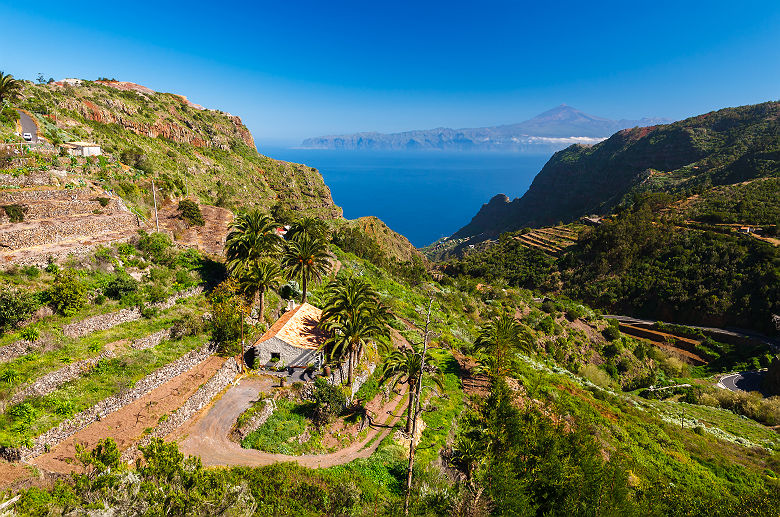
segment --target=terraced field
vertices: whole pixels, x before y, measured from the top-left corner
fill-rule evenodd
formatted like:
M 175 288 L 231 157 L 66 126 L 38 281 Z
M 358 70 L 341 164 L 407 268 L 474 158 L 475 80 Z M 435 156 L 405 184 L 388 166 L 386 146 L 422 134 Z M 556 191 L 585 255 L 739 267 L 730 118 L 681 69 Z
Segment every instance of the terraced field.
M 567 226 L 561 226 L 536 229 L 521 235 L 515 235 L 514 238 L 529 247 L 538 249 L 550 255 L 557 256 L 570 246 L 574 245 L 577 241 L 579 233 L 583 227 L 572 225 Z

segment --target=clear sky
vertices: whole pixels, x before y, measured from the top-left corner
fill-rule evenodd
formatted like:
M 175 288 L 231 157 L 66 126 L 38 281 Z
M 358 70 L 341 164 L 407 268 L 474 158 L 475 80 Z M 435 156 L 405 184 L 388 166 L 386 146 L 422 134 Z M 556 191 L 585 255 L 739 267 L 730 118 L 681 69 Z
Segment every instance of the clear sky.
M 555 2 L 483 1 L 474 2 L 396 1 L 153 2 L 78 1 L 66 2 L 0 0 L 0 70 L 31 80 L 39 73 L 54 79 L 112 77 L 187 96 L 194 102 L 242 116 L 260 144 L 297 143 L 306 136 L 372 130 L 385 132 L 436 127 L 470 127 L 522 121 L 563 102 L 595 115 L 618 119 L 657 116 L 677 119 L 717 108 L 780 99 L 780 1 L 754 1 Z

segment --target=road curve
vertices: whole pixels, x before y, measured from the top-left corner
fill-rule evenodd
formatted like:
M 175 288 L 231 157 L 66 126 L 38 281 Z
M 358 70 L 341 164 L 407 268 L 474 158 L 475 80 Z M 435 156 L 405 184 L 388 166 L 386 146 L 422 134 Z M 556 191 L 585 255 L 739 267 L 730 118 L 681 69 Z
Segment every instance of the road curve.
M 765 371 L 745 371 L 728 375 L 721 377 L 717 385 L 722 388 L 733 392 L 746 391 L 757 391 L 762 392 L 762 382 Z
M 358 458 L 365 458 L 371 455 L 386 436 L 391 432 L 403 409 L 403 400 L 400 396 L 388 402 L 380 411 L 380 415 L 390 414 L 382 423 L 372 423 L 366 438 L 345 448 L 330 454 L 293 456 L 289 455 L 267 453 L 252 449 L 244 449 L 237 443 L 229 439 L 228 435 L 240 414 L 249 407 L 252 402 L 258 399 L 259 393 L 270 391 L 273 384 L 271 380 L 266 378 L 250 378 L 240 380 L 238 384 L 230 388 L 221 398 L 199 415 L 184 429 L 177 435 L 186 437 L 179 443 L 181 452 L 188 455 L 199 456 L 205 466 L 262 466 L 280 462 L 295 462 L 308 468 L 320 468 L 347 463 Z
M 22 128 L 22 133 L 30 133 L 32 137 L 30 143 L 38 143 L 38 128 L 37 124 L 25 111 L 21 110 L 17 110 L 19 117 L 20 124 Z

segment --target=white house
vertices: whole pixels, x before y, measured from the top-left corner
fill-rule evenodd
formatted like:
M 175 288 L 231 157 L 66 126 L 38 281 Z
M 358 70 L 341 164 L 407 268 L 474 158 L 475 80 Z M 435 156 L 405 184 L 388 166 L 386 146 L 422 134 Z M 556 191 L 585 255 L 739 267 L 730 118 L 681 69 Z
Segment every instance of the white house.
M 318 327 L 321 315 L 321 310 L 307 303 L 288 311 L 277 320 L 261 338 L 257 340 L 253 346 L 254 352 L 254 367 L 269 366 L 305 367 L 312 365 L 318 368 L 323 365 L 323 354 L 321 350 L 326 338 Z
M 99 145 L 93 143 L 76 141 L 77 142 L 70 142 L 62 144 L 62 147 L 66 148 L 69 155 L 74 156 L 81 156 L 85 157 L 90 156 L 96 156 L 101 155 L 101 149 Z

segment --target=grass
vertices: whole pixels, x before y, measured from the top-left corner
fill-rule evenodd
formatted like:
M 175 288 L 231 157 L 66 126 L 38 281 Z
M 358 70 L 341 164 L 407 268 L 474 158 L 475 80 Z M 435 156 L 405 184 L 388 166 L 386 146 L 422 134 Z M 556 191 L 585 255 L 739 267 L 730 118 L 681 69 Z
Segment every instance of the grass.
M 87 374 L 65 384 L 45 397 L 33 397 L 22 404 L 13 407 L 0 416 L 0 445 L 15 446 L 56 426 L 67 418 L 124 389 L 131 388 L 134 383 L 160 367 L 170 363 L 190 351 L 202 345 L 204 341 L 203 336 L 193 336 L 176 341 L 165 341 L 156 347 L 140 351 L 130 349 L 120 357 L 102 360 Z M 14 407 L 23 406 L 30 411 L 22 417 L 16 417 Z
M 308 416 L 312 410 L 313 403 L 295 403 L 285 399 L 280 399 L 277 403 L 277 408 L 264 424 L 244 438 L 241 443 L 242 447 L 255 449 L 266 452 L 290 455 L 296 455 L 328 452 L 321 444 L 322 436 L 310 420 Z M 308 431 L 310 438 L 300 444 L 296 439 Z

